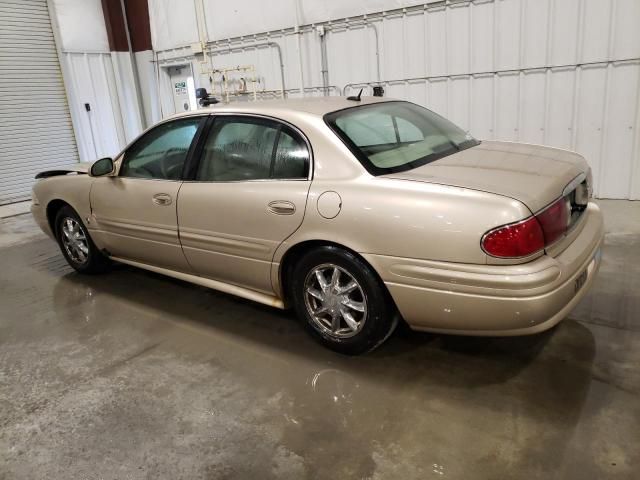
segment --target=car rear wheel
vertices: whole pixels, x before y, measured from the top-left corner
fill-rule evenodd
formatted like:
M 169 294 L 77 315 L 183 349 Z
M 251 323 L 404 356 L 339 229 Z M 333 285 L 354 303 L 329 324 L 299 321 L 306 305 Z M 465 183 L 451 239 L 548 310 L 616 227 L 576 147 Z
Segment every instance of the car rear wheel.
M 70 206 L 65 206 L 60 209 L 57 214 L 55 220 L 55 233 L 62 252 L 69 265 L 79 272 L 88 274 L 104 272 L 108 268 L 109 260 L 97 248 L 90 237 L 86 228 L 77 213 Z
M 298 316 L 313 336 L 330 349 L 345 354 L 354 355 L 373 350 L 388 338 L 397 325 L 398 318 L 395 306 L 386 289 L 372 268 L 352 253 L 333 246 L 327 246 L 313 250 L 302 257 L 294 267 L 292 283 L 292 300 Z

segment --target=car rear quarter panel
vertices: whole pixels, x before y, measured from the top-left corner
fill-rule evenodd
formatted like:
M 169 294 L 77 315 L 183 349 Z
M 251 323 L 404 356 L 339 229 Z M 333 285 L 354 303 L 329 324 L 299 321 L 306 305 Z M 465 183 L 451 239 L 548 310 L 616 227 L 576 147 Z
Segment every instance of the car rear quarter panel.
M 272 271 L 272 285 L 279 292 L 279 265 L 288 250 L 303 242 L 320 240 L 342 245 L 358 253 L 462 263 L 487 264 L 487 256 L 479 245 L 483 234 L 494 227 L 523 219 L 532 214 L 523 203 L 508 197 L 465 188 L 415 181 L 371 176 L 336 135 L 318 117 L 282 114 L 283 118 L 295 124 L 307 135 L 313 148 L 314 168 L 304 219 L 299 229 L 283 242 L 275 252 L 274 261 L 276 267 Z M 320 199 L 326 192 L 335 192 L 339 197 L 339 213 L 333 217 L 321 214 L 322 206 Z
M 601 257 L 599 252 L 604 238 L 602 214 L 595 204 L 590 203 L 585 215 L 585 225 L 581 233 L 569 247 L 556 257 L 545 255 L 527 264 L 506 266 L 455 264 L 370 256 L 365 257 L 384 273 L 383 279 L 405 321 L 414 329 L 436 332 L 481 335 L 519 335 L 535 333 L 550 328 L 565 317 L 589 289 L 598 271 Z M 584 275 L 584 279 L 578 285 L 577 278 Z
M 520 220 L 530 215 L 530 211 L 522 203 L 509 198 L 468 189 L 417 182 L 372 177 L 365 174 L 358 178 L 346 181 L 314 180 L 310 190 L 305 217 L 302 226 L 287 242 L 292 245 L 301 241 L 323 239 L 344 245 L 360 253 L 464 263 L 485 264 L 487 259 L 480 246 L 480 239 L 485 232 L 496 226 Z M 324 192 L 337 192 L 341 201 L 340 212 L 333 218 L 328 218 L 321 213 L 322 207 L 318 200 Z

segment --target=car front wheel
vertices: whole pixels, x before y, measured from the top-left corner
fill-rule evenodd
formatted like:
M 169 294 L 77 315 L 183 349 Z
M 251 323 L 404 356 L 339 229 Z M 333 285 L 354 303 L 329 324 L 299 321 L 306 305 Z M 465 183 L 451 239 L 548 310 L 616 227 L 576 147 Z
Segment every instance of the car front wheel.
M 372 268 L 351 252 L 332 246 L 327 246 L 311 251 L 301 258 L 294 269 L 292 285 L 292 299 L 298 317 L 302 319 L 310 333 L 323 344 L 332 350 L 345 354 L 355 355 L 372 350 L 382 343 L 393 331 L 397 324 L 398 318 L 395 306 L 386 289 Z
M 55 221 L 55 233 L 62 252 L 69 265 L 81 273 L 99 273 L 105 271 L 109 264 L 109 260 L 97 248 L 93 242 L 79 216 L 71 207 L 65 206 L 58 211 Z

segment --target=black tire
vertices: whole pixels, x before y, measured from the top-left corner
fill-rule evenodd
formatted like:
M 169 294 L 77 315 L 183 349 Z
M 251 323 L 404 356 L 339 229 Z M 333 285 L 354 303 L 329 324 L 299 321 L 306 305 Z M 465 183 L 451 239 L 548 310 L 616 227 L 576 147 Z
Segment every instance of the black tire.
M 312 336 L 329 349 L 348 355 L 358 355 L 375 349 L 389 337 L 397 325 L 399 317 L 395 305 L 386 288 L 373 269 L 357 256 L 340 248 L 332 246 L 325 246 L 313 250 L 301 257 L 293 268 L 291 283 L 291 297 L 296 313 Z M 358 286 L 348 295 L 354 295 L 356 304 L 365 311 L 361 314 L 357 311 L 347 312 L 353 324 L 348 325 L 342 314 L 338 314 L 339 319 L 337 324 L 331 323 L 337 311 L 342 312 L 343 307 L 352 303 L 338 293 L 344 290 L 354 279 Z M 326 285 L 327 290 L 317 291 L 321 287 L 318 282 L 314 288 L 312 283 L 318 281 L 316 271 L 320 270 L 323 279 L 334 271 L 338 270 L 335 290 L 331 290 L 331 285 Z M 316 306 L 315 313 L 330 303 L 331 313 L 326 312 L 314 317 L 311 312 Z M 321 293 L 323 300 L 319 300 L 313 295 L 307 293 L 307 287 L 313 287 L 314 293 Z M 363 322 L 353 329 L 354 316 Z M 334 292 L 331 301 L 327 296 L 328 291 Z M 323 321 L 332 325 L 324 325 Z
M 79 216 L 71 206 L 63 206 L 57 213 L 55 219 L 55 235 L 63 255 L 70 266 L 80 273 L 87 274 L 93 274 L 105 272 L 108 268 L 110 264 L 109 259 L 103 254 L 98 249 L 93 242 L 84 224 Z M 77 229 L 85 239 L 84 244 L 87 251 L 84 255 L 84 261 L 80 257 L 77 249 L 65 242 L 63 238 L 65 236 L 64 225 L 68 222 L 75 222 Z

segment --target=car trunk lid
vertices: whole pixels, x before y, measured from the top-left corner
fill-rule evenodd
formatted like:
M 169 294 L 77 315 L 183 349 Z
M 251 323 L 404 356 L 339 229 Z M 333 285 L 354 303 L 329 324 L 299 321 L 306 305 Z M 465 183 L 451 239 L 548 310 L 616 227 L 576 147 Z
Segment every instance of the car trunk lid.
M 492 141 L 483 141 L 481 144 L 408 171 L 384 175 L 384 177 L 450 185 L 484 191 L 510 197 L 522 202 L 534 213 L 542 209 L 563 195 L 570 193 L 564 189 L 580 176 L 587 177 L 589 168 L 583 157 L 575 153 L 555 148 L 526 144 Z

